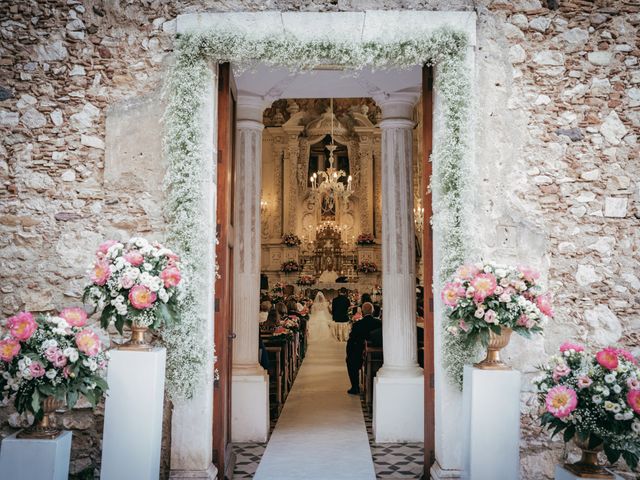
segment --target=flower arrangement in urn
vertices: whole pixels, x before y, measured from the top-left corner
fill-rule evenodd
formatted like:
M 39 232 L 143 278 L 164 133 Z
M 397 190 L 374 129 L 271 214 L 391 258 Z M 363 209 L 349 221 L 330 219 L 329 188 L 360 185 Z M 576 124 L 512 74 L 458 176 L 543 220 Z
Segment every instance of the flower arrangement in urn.
M 147 351 L 151 347 L 145 342 L 144 333 L 150 327 L 156 329 L 164 325 L 175 321 L 175 308 L 180 291 L 181 275 L 178 255 L 158 243 L 151 243 L 142 238 L 135 237 L 124 243 L 110 240 L 100 245 L 92 269 L 91 279 L 92 283 L 85 288 L 84 301 L 99 310 L 102 327 L 107 328 L 112 321 L 121 335 L 125 324 L 132 329 L 132 339 L 122 347 Z
M 368 233 L 363 233 L 359 235 L 358 236 L 356 240 L 356 244 L 361 246 L 368 245 L 373 245 L 375 242 L 374 236 L 372 234 Z
M 463 335 L 465 344 L 472 345 L 479 342 L 487 348 L 487 357 L 475 366 L 485 369 L 509 369 L 500 358 L 500 350 L 507 346 L 512 330 L 529 339 L 533 333 L 542 333 L 544 322 L 553 315 L 550 295 L 544 292 L 542 287 L 539 283 L 540 273 L 533 269 L 522 266 L 517 268 L 487 263 L 461 265 L 450 281 L 444 285 L 440 296 L 447 308 L 448 323 L 447 330 L 451 335 Z
M 22 435 L 32 438 L 54 438 L 61 432 L 52 426 L 49 415 L 66 403 L 71 410 L 81 394 L 95 407 L 109 387 L 104 379 L 108 360 L 108 353 L 104 351 L 99 336 L 87 325 L 87 315 L 83 308 L 64 308 L 58 315 L 43 315 L 36 317 L 28 312 L 21 312 L 2 323 L 2 339 L 0 343 L 0 396 L 5 402 L 13 397 L 16 410 L 20 413 L 31 412 L 34 416 L 35 424 Z
M 599 478 L 613 478 L 597 464 L 597 452 L 602 449 L 612 465 L 622 457 L 630 468 L 636 470 L 640 454 L 640 369 L 637 359 L 627 350 L 614 347 L 605 348 L 594 353 L 586 351 L 583 346 L 566 342 L 560 346 L 560 353 L 551 358 L 548 365 L 543 368 L 543 375 L 534 381 L 538 391 L 539 402 L 544 410 L 540 423 L 555 435 L 562 432 L 565 443 L 573 440 L 583 451 L 582 460 L 566 467 L 577 474 Z
M 289 260 L 285 262 L 284 262 L 281 267 L 281 271 L 287 273 L 297 272 L 301 269 L 299 263 L 294 260 Z
M 302 275 L 297 279 L 297 284 L 301 286 L 311 286 L 315 284 L 316 280 L 315 276 L 309 275 Z
M 358 272 L 363 273 L 375 273 L 379 270 L 378 269 L 377 265 L 373 262 L 367 261 L 363 261 L 358 265 L 357 270 Z
M 289 247 L 295 247 L 301 245 L 302 242 L 298 236 L 292 233 L 288 233 L 283 236 L 283 241 L 282 239 L 283 244 L 284 244 Z

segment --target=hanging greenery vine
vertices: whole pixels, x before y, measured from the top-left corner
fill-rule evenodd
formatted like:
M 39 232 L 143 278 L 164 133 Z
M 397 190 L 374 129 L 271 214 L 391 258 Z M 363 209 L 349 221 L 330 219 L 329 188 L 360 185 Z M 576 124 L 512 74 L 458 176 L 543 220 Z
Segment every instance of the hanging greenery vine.
M 202 136 L 199 113 L 203 109 L 204 89 L 211 80 L 207 62 L 232 62 L 240 69 L 247 69 L 259 63 L 302 71 L 327 63 L 343 65 L 345 70 L 408 68 L 418 65 L 437 65 L 437 92 L 441 96 L 445 112 L 444 132 L 431 159 L 436 167 L 433 182 L 434 191 L 439 192 L 439 199 L 434 208 L 434 227 L 441 235 L 443 250 L 439 275 L 440 283 L 465 259 L 468 242 L 465 225 L 464 201 L 468 179 L 466 163 L 467 145 L 465 138 L 468 121 L 470 88 L 468 74 L 464 65 L 467 42 L 465 34 L 443 27 L 422 38 L 391 41 L 345 42 L 330 40 L 302 40 L 287 35 L 255 36 L 222 29 L 179 36 L 176 45 L 176 57 L 165 86 L 167 106 L 165 117 L 165 154 L 168 161 L 168 169 L 165 181 L 167 191 L 166 214 L 170 227 L 170 244 L 181 255 L 187 281 L 186 293 L 180 302 L 181 322 L 164 332 L 164 340 L 168 348 L 167 373 L 169 392 L 172 398 L 191 398 L 202 373 L 206 352 L 204 332 L 206 306 L 207 270 L 201 259 L 207 257 L 203 213 L 204 184 L 201 180 L 207 168 L 202 153 Z M 445 367 L 453 380 L 459 383 L 463 365 L 471 360 L 471 354 L 445 337 Z

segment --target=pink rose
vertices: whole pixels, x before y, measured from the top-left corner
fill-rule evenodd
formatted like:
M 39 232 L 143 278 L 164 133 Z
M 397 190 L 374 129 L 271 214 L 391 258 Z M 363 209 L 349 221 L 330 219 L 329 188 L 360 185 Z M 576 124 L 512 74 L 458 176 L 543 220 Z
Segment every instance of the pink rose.
M 60 352 L 60 350 L 56 347 L 51 346 L 46 349 L 44 353 L 45 358 L 51 362 L 53 362 Z
M 580 378 L 579 376 L 577 383 L 579 388 L 582 389 L 587 388 L 592 385 L 593 382 L 592 379 L 587 376 L 581 376 Z
M 160 277 L 164 282 L 165 288 L 173 287 L 178 285 L 181 280 L 181 275 L 179 269 L 176 267 L 167 267 L 160 273 Z
M 628 388 L 631 390 L 639 390 L 640 388 L 640 381 L 637 379 L 632 378 L 628 378 L 626 383 L 627 383 Z
M 134 285 L 135 281 L 130 277 L 126 275 L 125 275 L 121 277 L 121 281 L 120 281 L 122 288 L 127 289 L 129 289 Z
M 101 348 L 101 343 L 99 338 L 96 333 L 89 329 L 84 329 L 76 335 L 75 340 L 77 346 L 79 350 L 89 356 L 96 356 L 100 352 Z
M 45 370 L 41 363 L 36 361 L 33 361 L 29 366 L 29 370 L 33 378 L 37 378 L 41 377 L 45 374 Z
M 106 284 L 111 275 L 111 271 L 110 269 L 109 262 L 105 260 L 97 260 L 94 265 L 91 280 L 97 285 L 101 286 Z
M 507 303 L 511 301 L 511 295 L 507 293 L 502 293 L 499 297 L 499 301 L 503 303 Z
M 536 300 L 536 304 L 539 310 L 545 315 L 549 317 L 553 317 L 554 313 L 552 308 L 551 299 L 549 293 L 538 296 Z
M 25 341 L 29 339 L 37 329 L 37 324 L 33 316 L 30 312 L 21 312 L 16 315 L 7 319 L 6 325 L 10 330 L 11 335 L 19 341 Z
M 490 309 L 491 310 L 487 310 L 484 316 L 484 320 L 488 323 L 497 325 L 498 323 L 496 312 Z
M 571 373 L 571 369 L 566 365 L 565 364 L 561 364 L 556 366 L 553 372 L 553 379 L 556 383 L 557 382 L 562 378 L 570 374 Z
M 98 252 L 99 254 L 106 255 L 107 254 L 110 247 L 117 243 L 117 241 L 113 240 L 107 240 L 105 241 L 99 245 L 97 253 Z
M 67 363 L 67 359 L 65 355 L 60 351 L 58 353 L 52 361 L 52 363 L 56 368 L 60 368 L 64 367 Z
M 460 320 L 459 324 L 459 328 L 466 333 L 467 332 L 468 332 L 470 328 L 466 323 L 464 320 Z
M 566 351 L 572 350 L 576 352 L 580 352 L 584 351 L 584 347 L 582 345 L 576 344 L 569 342 L 563 342 L 559 348 L 560 352 L 563 353 Z
M 20 343 L 14 338 L 8 338 L 0 341 L 0 360 L 8 363 L 12 361 L 16 357 L 20 351 L 21 347 Z
M 153 305 L 157 298 L 157 294 L 153 292 L 146 287 L 141 285 L 135 285 L 129 292 L 128 298 L 133 307 L 139 310 L 149 308 Z
M 68 378 L 73 377 L 70 366 L 69 367 L 68 365 L 63 368 L 63 374 L 64 378 Z
M 617 368 L 619 363 L 617 352 L 615 348 L 606 348 L 596 353 L 596 359 L 599 364 L 606 369 L 613 370 Z
M 84 326 L 87 322 L 87 315 L 86 311 L 82 308 L 78 307 L 73 307 L 69 308 L 66 308 L 61 311 L 59 315 L 62 318 L 70 325 L 76 327 L 80 327 Z
M 519 326 L 525 327 L 528 325 L 529 321 L 529 319 L 526 314 L 521 314 L 516 323 Z
M 137 267 L 138 266 L 144 263 L 144 258 L 142 254 L 138 251 L 136 250 L 132 250 L 124 255 L 124 259 L 132 265 Z

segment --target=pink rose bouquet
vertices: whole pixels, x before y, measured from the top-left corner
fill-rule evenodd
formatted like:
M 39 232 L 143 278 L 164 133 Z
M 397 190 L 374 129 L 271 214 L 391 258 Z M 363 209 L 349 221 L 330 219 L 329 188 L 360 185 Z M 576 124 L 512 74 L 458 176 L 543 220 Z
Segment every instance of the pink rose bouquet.
M 91 274 L 91 283 L 85 289 L 84 300 L 100 312 L 101 325 L 105 328 L 112 322 L 122 335 L 124 324 L 157 328 L 164 324 L 173 322 L 176 317 L 176 307 L 182 282 L 179 260 L 178 256 L 170 250 L 157 243 L 151 243 L 144 239 L 135 237 L 124 243 L 109 240 L 100 245 L 97 251 Z M 76 320 L 67 320 L 71 323 Z
M 627 350 L 615 347 L 604 348 L 595 353 L 586 351 L 582 345 L 566 342 L 560 346 L 560 354 L 552 357 L 547 365 L 541 368 L 544 373 L 533 382 L 537 389 L 539 402 L 542 411 L 540 423 L 555 435 L 562 432 L 565 443 L 576 437 L 589 438 L 590 448 L 596 449 L 602 446 L 609 461 L 614 464 L 621 456 L 632 470 L 637 468 L 640 451 L 640 369 L 637 359 Z
M 361 245 L 359 246 L 367 245 L 371 245 L 375 244 L 375 240 L 373 235 L 369 233 L 362 233 L 357 237 L 356 241 L 356 245 Z
M 510 329 L 528 338 L 533 334 L 542 332 L 544 323 L 553 315 L 550 296 L 543 289 L 539 283 L 540 273 L 531 268 L 522 266 L 517 268 L 489 263 L 461 265 L 450 280 L 444 286 L 441 292 L 441 298 L 447 309 L 448 322 L 447 331 L 453 335 L 463 335 L 465 342 L 469 345 L 479 342 L 487 346 L 491 331 L 499 335 L 503 326 Z
M 378 271 L 378 267 L 374 262 L 364 261 L 357 266 L 357 271 L 361 273 L 374 273 Z
M 18 413 L 31 412 L 38 421 L 43 417 L 42 404 L 44 399 L 52 396 L 65 403 L 71 409 L 82 394 L 94 407 L 104 395 L 108 387 L 104 378 L 108 360 L 108 354 L 103 348 L 101 340 L 93 330 L 86 326 L 87 314 L 82 308 L 64 308 L 57 316 L 43 315 L 36 318 L 30 312 L 22 312 L 0 323 L 0 398 L 5 401 L 13 399 Z
M 301 270 L 301 267 L 296 260 L 289 260 L 285 262 L 284 262 L 281 267 L 281 271 L 287 273 L 297 272 Z
M 312 275 L 301 275 L 298 279 L 297 284 L 301 286 L 311 286 L 315 284 L 316 280 L 316 278 Z

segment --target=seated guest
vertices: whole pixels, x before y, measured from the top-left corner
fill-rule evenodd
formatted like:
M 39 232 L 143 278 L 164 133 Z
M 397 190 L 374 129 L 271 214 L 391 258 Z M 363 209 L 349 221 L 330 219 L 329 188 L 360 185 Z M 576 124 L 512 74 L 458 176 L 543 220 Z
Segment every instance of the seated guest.
M 331 305 L 330 310 L 332 315 L 333 321 L 340 323 L 341 322 L 349 322 L 349 315 L 348 315 L 351 304 L 349 299 L 347 295 L 347 289 L 343 287 L 339 291 L 339 295 L 334 298 Z
M 351 387 L 348 391 L 349 394 L 356 395 L 360 393 L 359 386 L 359 371 L 362 366 L 362 357 L 365 341 L 370 339 L 371 332 L 377 329 L 381 329 L 382 324 L 380 320 L 372 316 L 374 308 L 370 302 L 367 302 L 362 305 L 362 310 L 363 318 L 359 321 L 353 324 L 347 343 L 346 350 L 346 361 L 349 378 L 351 383 Z
M 290 315 L 294 315 L 299 316 L 299 311 L 297 305 L 297 303 L 295 299 L 292 298 L 287 301 L 286 305 L 287 309 L 287 314 Z
M 260 325 L 266 321 L 268 317 L 269 311 L 271 308 L 271 302 L 267 301 L 263 301 L 260 305 L 259 320 Z
M 263 369 L 268 370 L 269 368 L 269 362 L 268 353 L 264 344 L 261 338 L 259 338 L 259 363 L 262 367 Z

